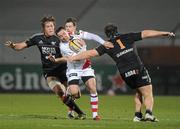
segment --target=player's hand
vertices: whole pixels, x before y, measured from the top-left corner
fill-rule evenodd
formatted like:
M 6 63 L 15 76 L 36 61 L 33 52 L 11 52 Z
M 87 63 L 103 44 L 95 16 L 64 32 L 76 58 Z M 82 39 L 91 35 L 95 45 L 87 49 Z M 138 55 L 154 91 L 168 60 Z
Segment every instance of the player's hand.
M 56 61 L 55 57 L 51 54 L 46 58 L 52 62 L 56 62 Z
M 163 34 L 163 36 L 166 36 L 175 37 L 175 34 L 172 32 L 165 32 L 167 33 Z
M 15 43 L 14 43 L 11 41 L 6 41 L 5 46 L 6 46 L 13 49 L 15 48 Z
M 114 48 L 114 47 L 113 43 L 109 42 L 110 41 L 105 41 L 105 43 L 103 44 L 107 49 Z
M 169 32 L 168 36 L 169 35 L 171 37 L 175 37 L 175 34 L 173 32 Z

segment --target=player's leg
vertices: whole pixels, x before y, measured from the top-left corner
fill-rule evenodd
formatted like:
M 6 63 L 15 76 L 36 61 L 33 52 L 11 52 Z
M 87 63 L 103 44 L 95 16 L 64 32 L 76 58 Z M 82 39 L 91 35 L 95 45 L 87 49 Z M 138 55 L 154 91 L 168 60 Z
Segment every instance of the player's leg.
M 79 81 L 80 77 L 78 76 L 79 74 L 76 70 L 72 69 L 68 69 L 70 70 L 67 70 L 66 74 L 68 82 L 68 86 L 69 85 L 67 90 L 67 94 L 68 94 L 73 97 L 73 98 L 75 102 L 75 98 L 78 98 L 78 95 L 80 98 L 81 93 L 80 95 L 80 90 L 76 90 L 80 88 L 77 88 L 77 86 L 73 86 L 74 85 L 79 85 Z M 73 109 L 71 108 L 69 108 L 67 115 L 69 119 L 75 118 Z M 85 117 L 86 117 L 84 113 L 82 114 L 84 115 L 79 115 L 79 119 L 85 119 Z M 70 86 L 71 84 L 72 86 Z M 84 117 L 81 117 L 82 116 Z
M 144 98 L 144 104 L 147 110 L 148 110 L 152 111 L 154 102 L 153 98 L 152 89 L 152 85 L 145 85 L 147 86 L 139 87 L 138 90 L 140 91 Z
M 139 74 L 137 74 L 136 85 L 137 83 L 136 88 L 137 90 L 138 88 L 138 91 L 142 94 L 143 98 L 143 102 L 146 108 L 145 119 L 146 120 L 151 121 L 155 122 L 153 121 L 159 121 L 153 116 L 152 112 L 154 103 L 153 93 L 152 90 L 152 86 L 151 79 L 148 73 L 148 72 L 144 66 L 142 69 L 139 69 Z
M 78 85 L 76 84 L 72 84 L 71 82 L 75 81 L 73 80 L 69 83 L 69 87 L 68 85 L 66 93 L 67 95 L 71 95 L 74 99 L 77 99 L 81 97 L 81 93 Z M 78 82 L 80 81 L 78 80 L 77 80 Z
M 96 81 L 94 77 L 95 76 L 85 76 L 83 77 L 82 78 L 82 79 L 85 84 L 90 92 L 90 102 L 91 106 L 92 114 L 94 120 L 100 120 L 100 118 L 98 114 L 98 95 L 96 87 Z
M 61 99 L 64 94 L 66 90 L 65 86 L 57 79 L 57 77 L 52 76 L 48 76 L 46 79 L 48 85 L 53 92 L 57 95 L 58 95 L 59 99 L 60 97 Z
M 51 88 L 53 92 L 57 95 L 59 99 L 63 101 L 64 105 L 65 104 L 79 114 L 84 114 L 76 104 L 71 96 L 66 96 L 65 94 L 66 90 L 64 85 L 55 77 L 51 76 L 48 76 L 46 79 L 47 82 L 49 87 Z
M 135 115 L 133 119 L 134 122 L 138 122 L 143 120 L 143 114 L 141 113 L 141 109 L 143 104 L 143 100 L 142 95 L 137 89 L 136 92 L 134 99 L 135 103 Z
M 66 94 L 72 96 L 72 97 L 75 102 L 75 99 L 79 99 L 81 95 L 80 89 L 79 89 L 78 85 L 69 85 L 67 88 Z M 75 116 L 73 109 L 69 108 L 68 110 L 68 114 L 67 115 L 69 119 L 73 119 Z
M 154 100 L 153 97 L 152 89 L 152 85 L 150 84 L 151 85 L 142 86 L 144 87 L 139 87 L 138 89 L 141 93 L 144 98 L 144 104 L 146 108 L 145 119 L 145 120 L 154 122 L 158 121 L 153 115 L 152 111 L 153 111 Z
M 68 82 L 67 92 L 66 90 L 66 92 L 67 96 L 71 96 L 74 100 L 80 98 L 81 94 L 78 84 L 79 84 L 79 79 L 74 79 L 76 80 L 72 80 Z M 76 118 L 77 119 L 85 119 L 86 118 L 86 114 L 82 112 L 83 113 L 79 114 L 78 115 Z M 72 115 L 72 112 L 68 112 L 68 115 Z

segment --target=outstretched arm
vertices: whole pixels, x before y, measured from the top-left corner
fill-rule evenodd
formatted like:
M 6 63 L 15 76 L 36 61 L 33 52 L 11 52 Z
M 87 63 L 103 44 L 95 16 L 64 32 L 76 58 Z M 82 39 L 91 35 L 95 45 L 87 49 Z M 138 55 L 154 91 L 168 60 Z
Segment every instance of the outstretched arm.
M 6 46 L 13 49 L 18 51 L 22 50 L 27 47 L 27 44 L 24 42 L 16 43 L 10 42 L 12 41 L 7 41 L 5 44 Z
M 141 33 L 142 39 L 147 38 L 155 37 L 164 36 L 169 36 L 173 37 L 176 35 L 172 32 L 161 31 L 151 30 L 143 30 Z
M 70 61 L 76 61 L 80 60 L 87 59 L 97 56 L 99 56 L 99 52 L 98 54 L 97 50 L 93 49 L 91 50 L 90 50 L 82 52 L 81 53 L 74 56 L 68 57 L 68 61 L 72 62 Z

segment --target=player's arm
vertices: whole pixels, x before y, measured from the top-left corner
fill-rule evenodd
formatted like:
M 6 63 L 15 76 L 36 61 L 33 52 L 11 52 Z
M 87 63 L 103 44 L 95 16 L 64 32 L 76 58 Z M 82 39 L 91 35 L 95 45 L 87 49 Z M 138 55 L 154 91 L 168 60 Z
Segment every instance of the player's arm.
M 104 41 L 101 37 L 93 33 L 83 31 L 82 34 L 83 32 L 82 38 L 88 40 L 93 40 L 103 45 L 107 48 L 113 48 L 114 46 L 111 42 L 107 41 Z
M 50 54 L 48 57 L 49 60 L 55 63 L 58 63 L 67 62 L 68 58 L 67 60 L 67 56 L 66 58 L 65 56 L 60 58 L 55 58 L 54 56 Z
M 99 54 L 96 49 L 91 49 L 93 50 L 89 50 L 81 52 L 81 53 L 74 56 L 68 57 L 68 61 L 72 62 L 70 61 L 76 61 L 85 59 L 89 59 L 93 57 L 99 56 Z
M 161 31 L 153 30 L 143 30 L 141 33 L 141 35 L 142 39 L 147 38 L 155 37 L 164 36 L 168 36 L 173 37 L 176 35 L 172 32 Z
M 87 51 L 81 52 L 81 53 L 74 56 L 68 57 L 68 61 L 72 62 L 70 61 L 76 61 L 84 59 L 89 59 L 93 57 L 100 56 L 106 53 L 107 52 L 107 48 L 106 50 L 105 46 L 101 45 L 100 46 L 94 49 L 89 50 Z
M 27 47 L 27 46 L 26 42 L 15 43 L 10 41 L 7 41 L 5 44 L 6 46 L 13 49 L 18 51 L 22 50 Z

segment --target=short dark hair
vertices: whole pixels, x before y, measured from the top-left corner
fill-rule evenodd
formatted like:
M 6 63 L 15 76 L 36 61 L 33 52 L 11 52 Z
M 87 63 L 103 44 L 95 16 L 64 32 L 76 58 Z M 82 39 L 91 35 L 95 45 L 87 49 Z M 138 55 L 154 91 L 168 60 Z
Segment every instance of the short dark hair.
M 117 26 L 111 23 L 109 23 L 109 24 L 105 26 L 104 31 L 107 37 L 110 38 L 114 37 L 118 32 L 117 27 Z
M 69 22 L 72 22 L 74 26 L 77 26 L 77 19 L 73 17 L 70 17 L 66 19 L 65 24 Z
M 53 22 L 55 26 L 55 18 L 52 16 L 46 16 L 42 18 L 41 21 L 41 25 L 43 29 L 45 27 L 45 23 L 48 22 Z
M 65 30 L 65 27 L 63 26 L 61 26 L 57 28 L 55 32 L 57 36 L 57 33 L 61 31 L 61 30 Z

